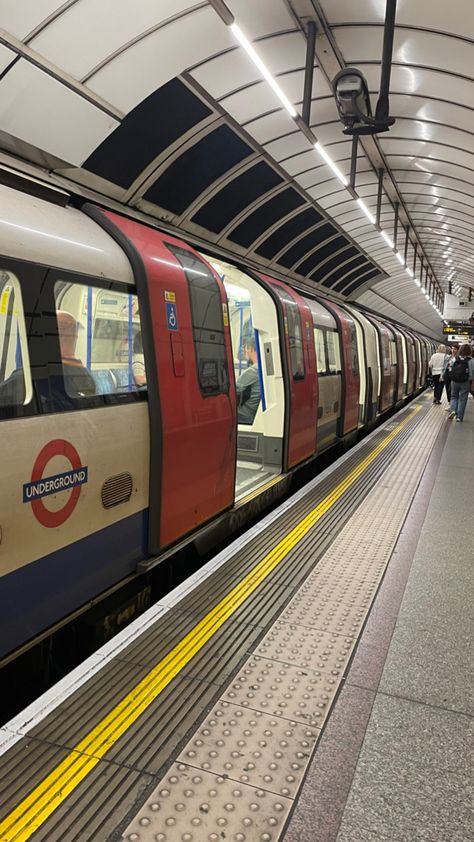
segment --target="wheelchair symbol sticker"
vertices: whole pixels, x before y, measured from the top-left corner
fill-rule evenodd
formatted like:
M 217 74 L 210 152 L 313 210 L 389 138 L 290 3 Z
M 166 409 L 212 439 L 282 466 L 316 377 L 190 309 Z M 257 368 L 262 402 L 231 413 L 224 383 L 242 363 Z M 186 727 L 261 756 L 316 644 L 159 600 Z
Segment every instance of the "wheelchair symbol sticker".
M 168 330 L 173 331 L 178 331 L 178 323 L 176 305 L 175 303 L 167 302 L 166 301 L 167 324 Z

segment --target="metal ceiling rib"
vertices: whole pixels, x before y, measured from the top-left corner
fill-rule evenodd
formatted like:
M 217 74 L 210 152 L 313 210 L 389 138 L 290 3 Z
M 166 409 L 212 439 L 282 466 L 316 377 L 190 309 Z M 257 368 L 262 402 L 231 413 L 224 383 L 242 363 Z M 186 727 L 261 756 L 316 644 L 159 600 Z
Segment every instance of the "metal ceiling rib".
M 142 0 L 139 4 L 124 0 L 21 0 L 0 0 L 0 145 L 23 156 L 34 150 L 62 176 L 179 227 L 202 239 L 310 285 L 314 282 L 368 303 L 368 285 L 378 297 L 379 308 L 390 305 L 411 320 L 416 309 L 424 326 L 435 332 L 440 323 L 398 261 L 295 124 L 208 2 L 193 0 Z M 451 270 L 440 247 L 440 238 L 451 251 L 458 281 L 471 278 L 474 155 L 471 0 L 458 0 L 453 8 L 426 0 L 398 0 L 390 108 L 397 120 L 391 132 L 359 147 L 357 192 L 373 211 L 378 185 L 372 167 L 386 167 L 386 194 L 401 204 L 400 222 L 411 225 L 410 241 L 421 243 L 430 272 L 446 287 Z M 305 58 L 304 21 L 309 14 L 319 22 L 319 51 L 325 38 L 331 50 L 314 70 L 311 128 L 346 175 L 350 166 L 350 139 L 343 137 L 329 81 L 336 61 L 356 64 L 365 73 L 373 99 L 378 91 L 384 0 L 229 0 L 229 8 L 292 103 L 299 109 L 302 100 Z M 382 207 L 382 226 L 390 232 L 394 211 L 387 200 Z M 312 222 L 300 214 L 314 205 L 322 217 Z M 403 255 L 406 236 L 399 226 L 397 245 Z M 336 224 L 319 243 L 327 217 Z M 351 240 L 364 260 L 357 268 Z M 205 163 L 202 157 L 211 147 L 216 160 Z M 189 94 L 178 101 L 178 82 Z M 116 159 L 118 137 L 125 157 Z M 164 197 L 174 210 L 155 204 Z M 179 182 L 179 171 L 188 175 L 186 183 Z M 220 128 L 223 141 L 212 145 Z M 168 197 L 182 190 L 182 201 Z

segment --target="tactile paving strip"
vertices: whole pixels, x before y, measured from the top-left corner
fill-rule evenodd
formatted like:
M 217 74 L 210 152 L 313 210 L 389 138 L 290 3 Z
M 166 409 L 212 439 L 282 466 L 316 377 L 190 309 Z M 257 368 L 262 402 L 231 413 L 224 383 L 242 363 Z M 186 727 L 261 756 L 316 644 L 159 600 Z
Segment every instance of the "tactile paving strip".
M 355 642 L 353 638 L 286 623 L 280 619 L 275 623 L 257 648 L 256 653 L 264 657 L 280 661 L 286 660 L 301 667 L 322 671 L 334 677 L 341 677 Z
M 318 730 L 278 717 L 274 717 L 257 710 L 249 710 L 222 700 L 214 708 L 211 714 L 177 760 L 198 767 L 206 771 L 211 770 L 236 781 L 258 787 L 263 787 L 269 791 L 285 796 L 295 796 L 298 777 L 303 773 L 308 763 L 319 734 Z
M 422 422 L 338 536 L 243 667 L 206 720 L 181 753 L 180 760 L 188 762 L 174 766 L 122 836 L 129 842 L 219 842 L 223 839 L 246 842 L 277 842 L 309 761 L 305 753 L 315 751 L 320 730 L 329 713 L 357 639 L 391 555 L 406 514 L 443 420 L 431 412 Z M 182 824 L 176 820 L 177 803 L 153 823 L 153 833 L 144 833 L 143 818 L 151 830 L 150 811 L 160 811 L 172 788 L 185 785 L 178 776 L 189 775 L 202 789 L 191 790 L 179 801 L 180 817 L 186 813 L 188 819 Z M 218 802 L 210 815 L 211 789 Z M 172 818 L 172 836 L 164 829 Z M 188 810 L 184 798 L 192 799 Z
M 321 728 L 340 684 L 336 677 L 323 674 L 316 670 L 305 670 L 289 664 L 252 656 L 243 666 L 238 675 L 226 692 L 225 698 L 239 705 L 293 720 L 306 723 L 308 726 Z
M 143 842 L 148 839 L 157 842 L 221 842 L 226 839 L 241 842 L 274 842 L 279 836 L 293 802 L 289 799 L 261 788 L 257 788 L 230 780 L 226 777 L 199 770 L 183 763 L 175 763 L 123 838 L 129 842 Z
M 323 594 L 315 597 L 314 592 L 301 592 L 293 599 L 288 607 L 281 616 L 281 620 L 288 623 L 304 626 L 349 637 L 357 636 L 365 620 L 367 613 L 366 609 L 360 605 L 343 603 L 341 599 L 333 600 Z

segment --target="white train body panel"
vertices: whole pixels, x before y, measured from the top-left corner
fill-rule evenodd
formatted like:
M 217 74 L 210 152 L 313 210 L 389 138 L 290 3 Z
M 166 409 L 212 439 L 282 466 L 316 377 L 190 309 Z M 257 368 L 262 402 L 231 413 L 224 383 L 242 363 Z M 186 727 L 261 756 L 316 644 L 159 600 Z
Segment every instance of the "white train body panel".
M 0 184 L 0 254 L 37 263 L 94 276 L 112 279 L 134 285 L 132 269 L 124 252 L 97 224 L 75 208 L 57 206 L 39 198 L 22 193 Z
M 149 426 L 147 404 L 143 402 L 118 408 L 113 406 L 84 411 L 18 419 L 2 422 L 1 432 L 2 450 L 2 482 L 0 486 L 1 537 L 0 550 L 0 572 L 1 576 L 62 549 L 71 544 L 148 508 L 149 449 Z M 73 511 L 61 525 L 49 527 L 38 520 L 31 502 L 22 502 L 25 496 L 35 489 L 23 487 L 31 484 L 33 468 L 39 454 L 48 443 L 57 440 L 67 440 L 79 454 L 82 467 L 87 467 L 87 481 L 81 484 L 77 503 Z M 101 498 L 102 487 L 108 479 L 122 473 L 129 473 L 134 481 L 129 501 L 104 509 Z M 44 508 L 55 513 L 64 509 L 74 490 L 61 490 L 41 498 Z M 71 471 L 71 464 L 66 455 L 56 455 L 49 460 L 43 474 L 43 480 Z

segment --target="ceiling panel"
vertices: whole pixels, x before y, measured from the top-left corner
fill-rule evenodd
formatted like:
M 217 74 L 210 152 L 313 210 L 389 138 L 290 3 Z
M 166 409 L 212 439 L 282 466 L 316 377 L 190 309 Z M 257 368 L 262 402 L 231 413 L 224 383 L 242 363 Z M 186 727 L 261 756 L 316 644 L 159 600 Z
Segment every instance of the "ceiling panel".
M 0 45 L 0 74 L 4 71 L 13 60 L 17 58 L 17 54 L 13 51 L 1 44 Z
M 472 45 L 469 40 L 450 37 L 429 31 L 412 30 L 396 26 L 393 49 L 393 62 L 402 64 L 435 68 L 469 77 L 469 68 L 472 63 Z M 342 51 L 347 64 L 352 65 L 360 61 L 379 61 L 382 53 L 383 27 L 371 26 L 358 25 L 358 26 L 339 27 L 335 30 L 338 44 Z
M 243 50 L 238 47 L 203 64 L 192 71 L 193 78 L 200 84 L 216 99 L 220 99 L 239 88 L 260 81 L 261 75 L 255 65 L 249 61 Z M 305 41 L 300 32 L 298 31 L 287 34 L 279 34 L 265 39 L 258 42 L 258 50 L 260 56 L 271 72 L 279 75 L 283 73 L 304 67 L 305 57 Z
M 428 24 L 431 29 L 454 33 L 464 36 L 474 38 L 474 22 L 471 15 L 472 9 L 471 0 L 458 0 L 447 7 L 445 3 L 429 2 L 429 6 L 419 0 L 398 0 L 397 7 L 397 24 L 425 28 L 427 24 L 427 13 L 429 9 L 429 19 Z M 385 0 L 357 0 L 356 4 L 351 0 L 320 0 L 321 4 L 330 24 L 344 23 L 375 22 L 383 25 L 386 5 Z
M 77 79 L 81 79 L 88 74 L 101 62 L 142 33 L 174 16 L 178 16 L 197 4 L 191 0 L 162 0 L 158 3 L 154 0 L 142 0 L 138 3 L 130 0 L 81 0 L 61 15 L 30 41 L 30 47 Z
M 20 0 L 0 0 L 0 14 L 1 28 L 5 30 L 21 40 L 25 39 L 37 26 L 59 8 L 64 5 L 64 0 Z
M 119 123 L 76 93 L 23 59 L 14 65 L 1 82 L 0 111 L 0 125 L 2 130 L 74 165 L 79 165 Z
M 199 7 L 189 15 L 174 21 L 131 46 L 125 52 L 121 53 L 90 78 L 87 83 L 90 88 L 106 100 L 127 113 L 137 104 L 159 87 L 181 73 L 185 67 L 196 64 L 210 54 L 235 46 L 235 40 L 228 28 L 224 26 L 211 7 Z
M 255 0 L 229 0 L 228 5 L 245 34 L 251 39 L 259 38 L 268 34 L 269 31 L 274 32 L 289 29 L 294 29 L 295 23 L 285 2 L 275 2 L 275 0 L 258 0 L 257 4 Z

